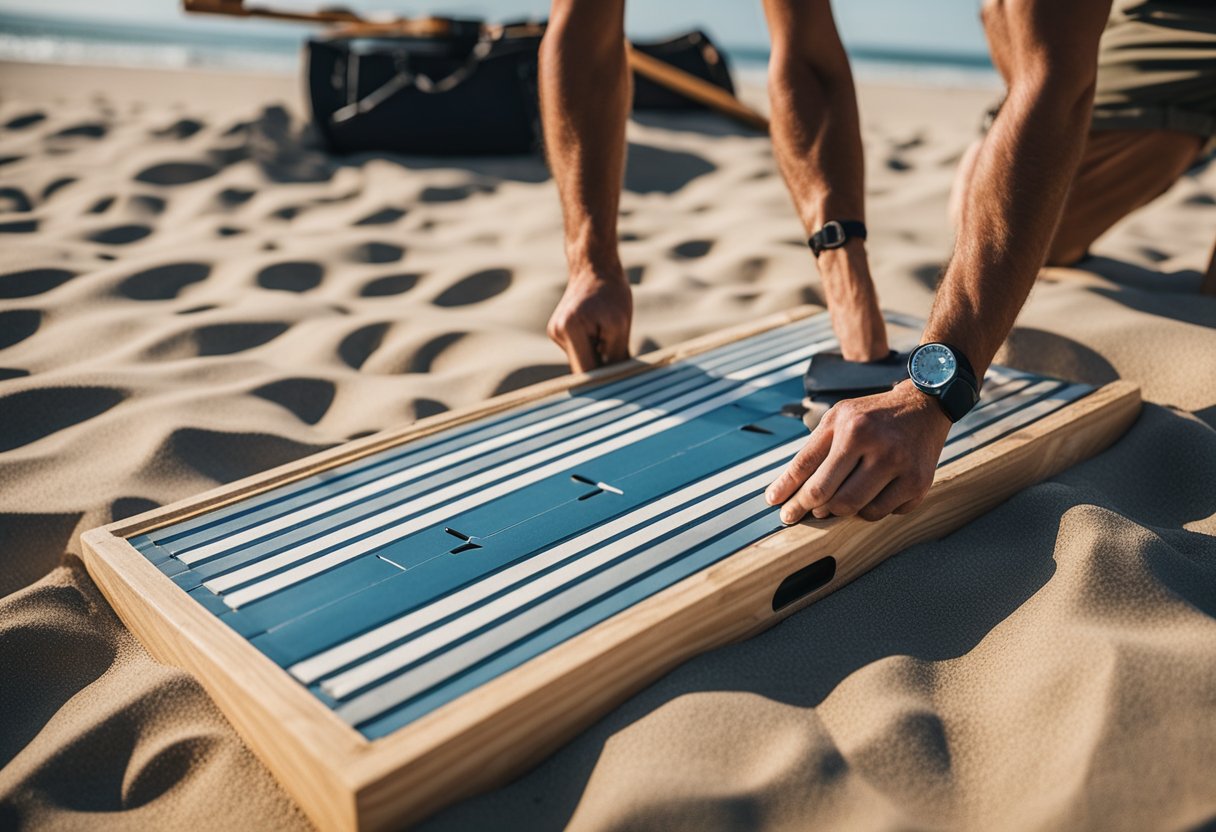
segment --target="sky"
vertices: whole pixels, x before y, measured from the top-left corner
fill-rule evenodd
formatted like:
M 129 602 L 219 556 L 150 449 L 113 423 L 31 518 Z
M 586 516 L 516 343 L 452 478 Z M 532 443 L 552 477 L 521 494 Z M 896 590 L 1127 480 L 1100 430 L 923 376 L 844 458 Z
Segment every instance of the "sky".
M 847 46 L 933 53 L 972 55 L 987 52 L 978 20 L 979 0 L 838 0 L 833 4 L 837 22 Z M 736 47 L 764 47 L 768 39 L 759 0 L 687 0 L 681 3 L 670 0 L 633 0 L 627 7 L 627 30 L 632 37 L 654 37 L 701 27 L 719 42 Z M 172 0 L 13 0 L 0 0 L 0 12 L 65 16 L 80 21 L 131 22 L 174 26 L 187 18 Z M 485 17 L 492 20 L 547 16 L 548 0 L 440 0 L 430 3 L 383 0 L 346 0 L 337 4 L 320 0 L 250 0 L 261 5 L 305 9 L 341 4 L 360 11 L 387 11 L 411 15 L 429 13 L 452 16 Z M 280 25 L 231 20 L 231 25 L 252 26 Z M 190 25 L 202 25 L 196 15 Z

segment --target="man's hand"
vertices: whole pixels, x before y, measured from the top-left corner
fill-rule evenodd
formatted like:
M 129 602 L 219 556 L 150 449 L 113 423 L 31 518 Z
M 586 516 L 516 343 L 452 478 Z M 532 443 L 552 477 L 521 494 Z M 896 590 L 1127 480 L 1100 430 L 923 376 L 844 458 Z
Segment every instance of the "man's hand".
M 584 272 L 571 275 L 565 292 L 549 321 L 547 334 L 566 352 L 572 372 L 585 372 L 607 364 L 625 360 L 630 356 L 628 347 L 632 315 L 632 301 L 630 288 L 623 274 L 605 276 Z
M 872 522 L 893 513 L 905 514 L 920 504 L 929 488 L 951 424 L 939 405 L 906 380 L 888 392 L 839 402 L 826 413 L 804 447 L 766 491 L 766 499 L 772 506 L 784 503 L 780 516 L 784 524 L 796 523 L 809 512 L 816 518 L 859 515 Z

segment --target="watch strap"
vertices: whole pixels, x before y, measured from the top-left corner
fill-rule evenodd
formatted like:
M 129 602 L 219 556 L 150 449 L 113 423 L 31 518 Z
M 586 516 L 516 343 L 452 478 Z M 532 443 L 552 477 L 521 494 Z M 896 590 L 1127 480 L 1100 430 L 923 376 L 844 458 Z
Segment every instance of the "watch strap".
M 956 374 L 954 380 L 942 391 L 940 402 L 952 422 L 957 422 L 978 404 L 980 385 L 972 365 L 962 350 L 948 343 L 944 343 L 954 354 L 956 362 Z
M 973 409 L 979 398 L 978 392 L 974 385 L 960 374 L 943 389 L 938 398 L 941 406 L 951 422 L 957 422 Z
M 826 223 L 808 239 L 808 245 L 817 257 L 822 251 L 841 247 L 845 245 L 849 239 L 855 238 L 865 240 L 868 232 L 864 223 L 856 220 L 833 220 Z
M 979 380 L 975 376 L 975 368 L 964 353 L 954 345 L 943 342 L 938 342 L 944 347 L 950 348 L 950 352 L 955 354 L 955 363 L 958 368 L 956 375 L 957 378 L 965 378 L 977 395 L 979 394 L 980 384 Z

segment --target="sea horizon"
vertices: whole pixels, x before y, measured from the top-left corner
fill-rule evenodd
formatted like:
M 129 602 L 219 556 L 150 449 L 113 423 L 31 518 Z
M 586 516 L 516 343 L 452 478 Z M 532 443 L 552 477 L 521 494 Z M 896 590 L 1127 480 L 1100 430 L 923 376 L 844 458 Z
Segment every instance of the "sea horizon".
M 233 20 L 200 16 L 152 23 L 74 18 L 64 14 L 38 14 L 0 9 L 0 60 L 73 65 L 98 65 L 149 68 L 250 71 L 277 74 L 299 73 L 302 43 L 321 32 L 322 27 L 255 20 Z M 995 87 L 1000 81 L 985 51 L 874 44 L 845 40 L 858 80 L 942 86 Z M 762 84 L 769 54 L 768 45 L 760 41 L 734 42 L 709 26 L 692 25 L 683 28 L 683 32 L 702 27 L 725 53 L 740 80 Z M 630 35 L 639 41 L 658 40 L 681 32 L 652 25 Z

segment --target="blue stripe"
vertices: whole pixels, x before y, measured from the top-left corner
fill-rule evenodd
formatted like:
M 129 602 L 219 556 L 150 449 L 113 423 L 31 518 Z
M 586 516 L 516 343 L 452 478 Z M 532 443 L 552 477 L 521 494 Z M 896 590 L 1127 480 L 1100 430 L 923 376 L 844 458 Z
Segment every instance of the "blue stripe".
M 484 547 L 461 555 L 449 555 L 457 540 L 448 535 L 444 546 L 406 571 L 369 585 L 366 590 L 312 612 L 295 607 L 297 617 L 288 620 L 254 643 L 274 645 L 277 655 L 289 658 L 288 665 L 349 639 L 552 546 L 681 489 L 685 484 L 713 475 L 780 444 L 806 430 L 796 421 L 779 415 L 767 421 L 774 434 L 758 434 L 734 429 L 665 459 L 635 455 L 643 465 L 632 474 L 611 479 L 625 494 L 602 493 L 588 500 L 577 500 L 578 489 L 564 473 L 536 485 L 556 484 L 568 489 L 568 499 L 492 535 L 477 539 Z M 492 516 L 502 514 L 503 503 L 527 503 L 533 486 L 482 507 L 478 511 Z M 295 588 L 244 607 L 242 611 L 271 604 L 278 612 L 291 614 L 292 600 L 277 601 Z M 396 562 L 404 561 L 413 548 L 407 539 L 376 553 Z M 463 525 L 476 528 L 478 518 L 474 512 Z M 327 573 L 308 580 L 302 586 L 325 580 Z
M 765 505 L 751 520 L 689 552 L 687 556 L 648 575 L 553 624 L 541 632 L 419 696 L 401 704 L 377 718 L 356 727 L 370 740 L 382 737 L 577 635 L 685 578 L 698 572 L 778 530 L 781 526 L 774 509 Z
M 778 352 L 779 345 L 794 342 L 800 337 L 823 328 L 823 322 L 810 319 L 770 331 L 760 336 L 712 350 L 689 360 L 604 385 L 583 386 L 522 409 L 481 419 L 396 447 L 367 456 L 353 462 L 294 482 L 203 515 L 150 533 L 150 538 L 160 543 L 177 543 L 200 532 L 216 532 L 209 537 L 225 533 L 231 520 L 243 527 L 282 513 L 280 503 L 297 498 L 303 503 L 311 502 L 310 491 L 319 499 L 358 485 L 349 479 L 372 468 L 378 469 L 358 481 L 370 481 L 406 464 L 419 464 L 435 457 L 572 410 L 605 398 L 638 395 L 641 387 L 647 391 L 695 372 L 701 365 L 713 363 L 736 352 L 747 354 Z
M 745 397 L 735 403 L 718 408 L 700 418 L 669 429 L 647 439 L 618 450 L 611 456 L 627 468 L 638 460 L 653 459 L 689 447 L 726 430 L 731 430 L 781 408 L 774 403 L 795 400 L 801 395 L 800 379 L 792 379 Z M 296 547 L 305 539 L 311 540 L 364 517 L 372 517 L 414 500 L 426 492 L 411 488 L 394 491 L 386 499 L 359 503 L 355 510 L 344 510 L 342 523 L 301 524 L 302 534 L 280 532 L 268 538 L 264 545 L 254 544 L 230 556 L 224 556 L 194 567 L 201 575 L 211 564 L 220 573 L 239 567 L 243 561 L 261 559 Z M 379 533 L 430 509 L 420 509 L 400 519 L 371 529 L 313 554 L 309 558 L 284 566 L 279 571 L 290 569 Z M 488 519 L 485 526 L 459 529 L 462 516 L 452 517 L 444 522 L 468 534 L 485 536 L 502 527 L 502 523 L 512 518 Z M 526 493 L 543 482 L 519 489 L 518 494 Z M 397 542 L 410 541 L 413 536 L 406 536 Z M 580 472 L 571 469 L 564 476 Z M 262 580 L 269 576 L 260 576 L 255 580 Z
M 784 405 L 802 399 L 801 379 L 795 378 L 504 495 L 232 611 L 200 582 L 283 552 L 456 483 L 614 423 L 647 406 L 639 398 L 668 401 L 683 393 L 671 389 L 702 377 L 708 385 L 733 368 L 749 367 L 804 345 L 810 334 L 824 331 L 829 319 L 824 314 L 710 351 L 687 361 L 603 385 L 592 385 L 376 453 L 131 540 L 138 551 L 207 609 L 284 667 L 347 641 L 598 527 L 805 434 L 800 421 L 776 415 Z M 455 638 L 429 656 L 396 653 L 415 661 L 357 691 L 338 703 L 315 684 L 309 689 L 343 717 L 362 714 L 359 730 L 368 738 L 379 738 L 781 528 L 776 512 L 756 493 L 663 534 L 481 627 Z M 276 531 L 190 567 L 170 556 L 190 551 L 456 451 L 609 397 L 630 399 L 608 410 L 395 486 Z M 1052 380 L 1033 377 L 986 389 L 983 401 L 951 434 L 947 447 L 967 447 L 980 431 L 1008 423 L 1007 435 L 1026 421 L 1026 409 L 1051 400 L 1055 409 L 1069 403 L 1062 396 L 1093 389 L 1057 383 L 1031 396 L 1024 392 L 1031 384 Z M 684 503 L 510 585 L 495 586 L 486 604 L 688 508 Z M 576 591 L 592 599 L 578 610 L 537 610 L 510 629 L 498 630 L 541 604 Z M 354 668 L 461 616 L 457 613 L 351 661 Z M 310 560 L 353 545 L 430 509 L 423 509 L 311 555 Z M 630 578 L 643 554 L 655 566 Z M 705 524 L 711 521 L 733 526 L 713 535 Z M 452 550 L 470 543 L 478 546 L 455 555 Z M 465 656 L 446 653 L 466 643 Z M 623 493 L 598 489 L 600 481 Z M 719 362 L 711 376 L 702 366 Z M 754 423 L 758 431 L 739 430 Z

